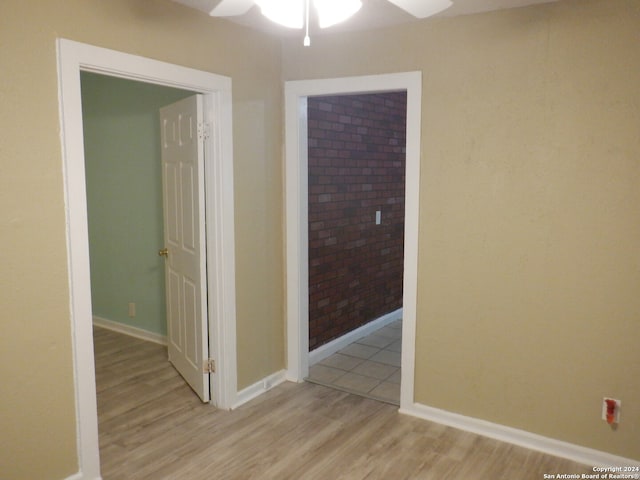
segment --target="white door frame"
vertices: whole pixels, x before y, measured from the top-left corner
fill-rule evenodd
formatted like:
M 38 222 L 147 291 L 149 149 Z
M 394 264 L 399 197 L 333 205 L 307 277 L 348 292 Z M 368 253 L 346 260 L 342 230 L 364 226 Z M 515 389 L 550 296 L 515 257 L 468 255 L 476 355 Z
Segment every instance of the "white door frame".
M 234 216 L 231 79 L 210 73 L 59 38 L 57 44 L 60 119 L 67 230 L 67 246 L 75 391 L 79 474 L 73 478 L 100 478 L 92 320 L 87 214 L 80 77 L 80 70 L 188 90 L 204 95 L 205 119 L 212 127 L 211 134 L 205 143 L 205 189 L 206 197 L 208 306 L 210 335 L 209 346 L 216 362 L 217 372 L 211 385 L 212 397 L 219 408 L 229 409 L 236 403 L 237 391 Z
M 285 207 L 286 211 L 287 337 L 287 380 L 299 382 L 308 376 L 309 366 L 308 355 L 309 351 L 308 272 L 308 166 L 307 98 L 311 96 L 352 94 L 402 90 L 407 92 L 407 106 L 404 259 L 403 294 L 403 323 L 400 409 L 406 409 L 413 405 L 416 319 L 420 165 L 422 72 L 408 72 L 392 74 L 315 80 L 285 81 L 285 180 L 286 192 Z

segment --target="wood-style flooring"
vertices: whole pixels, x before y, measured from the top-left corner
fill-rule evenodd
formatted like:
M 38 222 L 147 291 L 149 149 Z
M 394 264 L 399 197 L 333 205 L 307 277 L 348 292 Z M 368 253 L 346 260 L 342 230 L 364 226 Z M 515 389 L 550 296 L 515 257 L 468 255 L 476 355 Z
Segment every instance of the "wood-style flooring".
M 104 480 L 167 479 L 187 480 L 238 479 L 352 480 L 367 479 L 500 480 L 539 480 L 547 473 L 590 473 L 588 467 L 437 424 L 399 414 L 395 406 L 317 385 L 285 383 L 232 412 L 218 410 L 201 402 L 166 360 L 166 348 L 98 328 L 95 332 L 96 372 L 102 476 Z

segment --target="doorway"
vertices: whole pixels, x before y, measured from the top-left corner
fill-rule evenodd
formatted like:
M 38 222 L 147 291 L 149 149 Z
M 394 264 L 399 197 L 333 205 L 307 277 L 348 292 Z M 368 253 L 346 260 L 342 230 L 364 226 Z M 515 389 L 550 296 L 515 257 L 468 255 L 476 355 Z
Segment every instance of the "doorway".
M 307 97 L 308 134 L 309 308 L 309 381 L 399 405 L 400 383 L 402 286 L 403 273 L 406 125 L 406 91 Z
M 212 125 L 211 134 L 205 144 L 207 163 L 205 170 L 206 215 L 207 222 L 206 243 L 213 267 L 208 269 L 209 346 L 218 367 L 212 386 L 218 407 L 229 408 L 234 404 L 237 393 L 235 317 L 235 257 L 233 205 L 233 166 L 231 120 L 231 79 L 218 75 L 59 38 L 57 42 L 59 95 L 63 167 L 67 221 L 70 305 L 73 336 L 73 363 L 76 388 L 77 440 L 80 472 L 89 477 L 99 477 L 99 466 L 95 380 L 93 347 L 87 213 L 83 142 L 80 72 L 84 71 L 131 79 L 158 85 L 170 86 L 203 94 L 205 122 Z
M 162 211 L 162 176 L 160 158 L 160 124 L 158 112 L 161 107 L 192 95 L 192 92 L 81 71 L 83 122 L 91 278 L 93 321 L 97 325 L 157 343 L 166 344 L 167 329 L 166 320 L 164 261 L 156 252 L 164 246 Z
M 190 197 L 183 182 L 162 178 L 172 172 L 202 179 L 203 160 L 200 155 L 202 142 L 196 135 L 189 141 L 191 131 L 184 131 L 174 146 L 166 137 L 196 121 L 192 111 L 202 98 L 189 91 L 85 72 L 81 72 L 86 185 L 91 271 L 91 288 L 94 325 L 167 345 L 169 360 L 204 402 L 210 401 L 209 375 L 203 373 L 204 358 L 209 358 L 206 330 L 206 311 L 201 302 L 193 302 L 194 309 L 184 309 L 184 298 L 191 292 L 195 298 L 206 298 L 204 275 L 205 255 L 200 250 L 201 236 L 183 238 L 183 228 L 164 228 L 169 225 L 190 226 L 187 233 L 198 232 L 204 224 L 204 211 L 199 201 L 203 190 L 200 181 L 193 182 L 194 189 Z M 165 286 L 166 267 L 188 257 L 196 274 Z M 182 122 L 166 124 L 168 112 L 177 110 Z M 164 168 L 167 151 L 172 152 L 174 161 L 180 168 Z M 170 278 L 182 277 L 185 269 L 172 267 Z M 191 212 L 187 207 L 197 207 L 186 220 L 182 211 Z M 172 255 L 159 256 L 169 246 Z M 175 295 L 168 302 L 167 291 Z M 183 246 L 189 244 L 189 251 L 183 252 Z M 172 202 L 170 192 L 178 195 Z M 167 208 L 175 204 L 181 208 Z
M 422 72 L 408 72 L 395 74 L 316 80 L 290 81 L 285 84 L 285 143 L 287 274 L 287 358 L 288 362 L 287 379 L 301 382 L 309 373 L 309 262 L 308 253 L 309 241 L 307 228 L 308 222 L 308 124 L 307 109 L 309 97 L 323 95 L 342 95 L 392 91 L 407 91 L 407 110 L 404 251 L 403 268 L 403 315 L 400 402 L 401 409 L 410 407 L 413 403 L 413 389 L 417 287 L 418 237 L 418 222 L 422 93 Z

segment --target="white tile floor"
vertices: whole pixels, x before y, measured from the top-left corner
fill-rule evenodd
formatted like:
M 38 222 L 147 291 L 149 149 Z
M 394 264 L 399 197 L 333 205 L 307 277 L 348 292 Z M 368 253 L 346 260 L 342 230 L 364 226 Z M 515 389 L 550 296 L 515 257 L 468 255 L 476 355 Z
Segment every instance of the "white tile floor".
M 400 391 L 401 344 L 402 328 L 402 320 L 397 320 L 348 346 L 333 355 L 310 367 L 308 381 L 324 385 L 393 404 L 399 405 Z

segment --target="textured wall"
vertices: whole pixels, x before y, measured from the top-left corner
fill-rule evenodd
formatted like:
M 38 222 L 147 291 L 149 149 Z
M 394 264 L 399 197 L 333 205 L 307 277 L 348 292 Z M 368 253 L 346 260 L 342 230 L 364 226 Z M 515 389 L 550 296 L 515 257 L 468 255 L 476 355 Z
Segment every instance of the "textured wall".
M 0 376 L 3 385 L 0 400 L 0 477 L 13 480 L 63 479 L 78 471 L 68 265 L 58 100 L 56 38 L 61 37 L 229 76 L 233 82 L 234 185 L 236 197 L 236 246 L 238 365 L 240 389 L 284 367 L 282 227 L 281 113 L 282 109 L 280 46 L 278 40 L 212 18 L 169 1 L 99 0 L 3 0 L 0 5 L 0 102 L 4 114 L 0 118 L 3 140 L 0 146 L 0 259 L 3 266 L 0 278 L 0 301 L 3 333 L 0 337 Z
M 316 36 L 312 47 L 305 49 L 295 40 L 286 43 L 283 54 L 285 80 L 293 80 L 420 70 L 423 74 L 417 327 L 414 399 L 419 403 L 640 460 L 640 320 L 640 162 L 640 51 L 639 47 L 640 3 L 636 0 L 565 0 L 538 6 L 452 18 L 440 18 L 384 30 Z M 608 394 L 623 401 L 622 424 L 614 431 L 600 418 L 602 398 Z
M 311 350 L 402 306 L 403 245 L 404 223 L 404 184 L 406 125 L 406 92 L 380 93 L 380 94 L 308 98 L 309 159 L 309 346 Z M 381 224 L 375 225 L 376 211 L 381 211 Z

